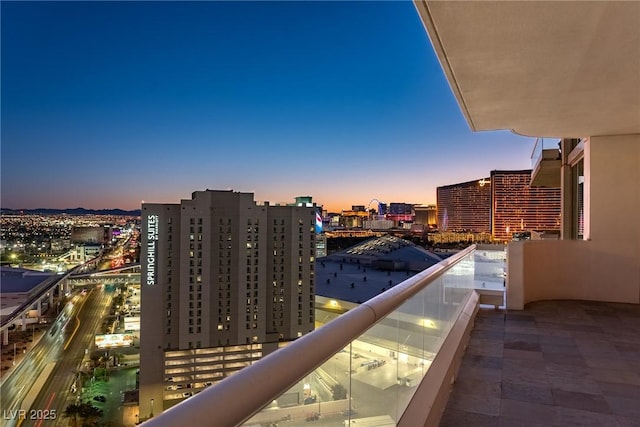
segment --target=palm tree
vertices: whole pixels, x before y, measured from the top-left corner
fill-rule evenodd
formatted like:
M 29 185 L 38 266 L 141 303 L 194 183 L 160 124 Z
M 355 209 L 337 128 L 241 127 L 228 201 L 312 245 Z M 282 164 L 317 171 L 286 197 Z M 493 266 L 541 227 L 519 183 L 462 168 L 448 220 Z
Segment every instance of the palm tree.
M 71 426 L 76 427 L 78 426 L 78 416 L 81 415 L 81 406 L 77 404 L 69 404 L 65 409 L 63 413 L 63 417 L 68 418 L 70 418 L 70 422 Z
M 98 408 L 93 406 L 90 402 L 86 402 L 79 405 L 80 409 L 80 416 L 84 419 L 82 425 L 85 426 L 92 426 L 96 425 L 98 420 L 102 417 L 103 411 Z

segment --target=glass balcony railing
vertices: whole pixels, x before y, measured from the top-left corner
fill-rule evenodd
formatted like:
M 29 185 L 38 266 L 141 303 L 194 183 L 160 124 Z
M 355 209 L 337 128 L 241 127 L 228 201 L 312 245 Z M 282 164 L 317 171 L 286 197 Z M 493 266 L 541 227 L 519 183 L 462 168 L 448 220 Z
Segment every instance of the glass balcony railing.
M 309 421 L 322 420 L 322 425 L 346 426 L 356 421 L 360 425 L 375 421 L 380 426 L 395 426 L 405 410 L 474 288 L 490 282 L 492 276 L 497 284 L 504 269 L 484 268 L 480 276 L 476 275 L 476 262 L 491 263 L 493 258 L 478 254 L 473 246 L 414 276 L 402 283 L 325 324 L 294 342 L 146 422 L 144 426 L 189 425 L 205 424 L 215 419 L 218 425 L 271 425 L 286 421 L 288 426 L 307 425 Z M 501 265 L 499 255 L 496 262 Z
M 551 138 L 537 138 L 532 151 L 531 158 L 531 166 L 534 171 L 538 164 L 544 159 L 559 159 L 559 144 L 560 140 Z

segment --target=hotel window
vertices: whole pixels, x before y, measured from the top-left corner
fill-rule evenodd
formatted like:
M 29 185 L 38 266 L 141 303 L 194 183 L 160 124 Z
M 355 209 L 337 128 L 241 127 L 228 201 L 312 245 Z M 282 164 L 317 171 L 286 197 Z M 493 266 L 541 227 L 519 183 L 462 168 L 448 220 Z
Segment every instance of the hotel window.
M 584 175 L 584 159 L 582 159 L 571 169 L 574 177 L 574 202 L 573 229 L 574 238 L 580 240 L 584 239 L 584 183 L 585 182 Z

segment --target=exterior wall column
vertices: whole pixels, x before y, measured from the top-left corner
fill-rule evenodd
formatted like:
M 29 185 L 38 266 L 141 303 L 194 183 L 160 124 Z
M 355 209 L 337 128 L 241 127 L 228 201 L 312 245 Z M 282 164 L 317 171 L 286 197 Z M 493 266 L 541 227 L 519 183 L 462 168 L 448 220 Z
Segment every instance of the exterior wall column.
M 567 240 L 575 238 L 573 228 L 573 218 L 575 193 L 574 184 L 572 176 L 572 169 L 569 163 L 568 158 L 571 151 L 571 139 L 562 139 L 561 142 L 561 203 L 561 240 Z
M 585 210 L 589 209 L 589 238 L 594 241 L 610 243 L 614 247 L 627 255 L 638 254 L 640 249 L 640 223 L 635 220 L 635 214 L 640 211 L 640 134 L 634 135 L 625 135 L 590 137 L 589 143 L 585 145 L 585 179 L 589 185 L 589 198 Z
M 39 297 L 36 303 L 37 316 L 39 319 L 42 315 L 42 301 Z
M 26 331 L 26 313 L 23 312 L 21 316 L 21 331 Z
M 3 331 L 3 335 L 2 342 L 4 346 L 8 345 L 8 328 L 5 328 Z

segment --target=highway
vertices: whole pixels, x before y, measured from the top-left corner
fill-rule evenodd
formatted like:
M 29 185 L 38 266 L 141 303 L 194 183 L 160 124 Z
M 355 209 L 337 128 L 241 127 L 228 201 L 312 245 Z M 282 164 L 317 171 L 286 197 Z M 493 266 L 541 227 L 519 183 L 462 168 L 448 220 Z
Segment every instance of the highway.
M 76 402 L 76 394 L 71 392 L 71 387 L 76 379 L 77 373 L 82 369 L 82 361 L 86 351 L 90 351 L 93 347 L 94 336 L 109 308 L 113 294 L 105 291 L 103 286 L 95 288 L 88 294 L 78 315 L 70 324 L 66 332 L 64 347 L 64 358 L 60 358 L 49 380 L 45 385 L 32 406 L 31 410 L 42 410 L 45 414 L 54 410 L 57 417 L 56 422 L 39 420 L 25 420 L 22 426 L 39 426 L 68 425 L 68 420 L 61 418 L 68 404 Z
M 58 360 L 62 354 L 62 337 L 71 319 L 77 312 L 79 307 L 78 298 L 73 298 L 71 302 L 66 305 L 54 323 L 22 361 L 13 371 L 4 378 L 0 391 L 3 412 L 2 425 L 12 426 L 17 424 L 17 413 L 10 411 L 18 411 L 21 403 L 47 363 Z
M 17 369 L 5 381 L 2 385 L 3 426 L 40 426 L 68 425 L 68 420 L 62 418 L 63 411 L 69 403 L 75 402 L 75 394 L 71 393 L 71 386 L 81 366 L 86 349 L 92 348 L 95 333 L 110 305 L 112 294 L 104 291 L 102 287 L 96 287 L 85 296 L 76 296 L 73 304 L 69 304 L 58 319 L 35 347 L 25 358 Z M 22 401 L 48 362 L 56 362 L 55 368 L 34 401 L 23 422 L 19 422 L 15 412 L 9 412 L 19 409 Z

